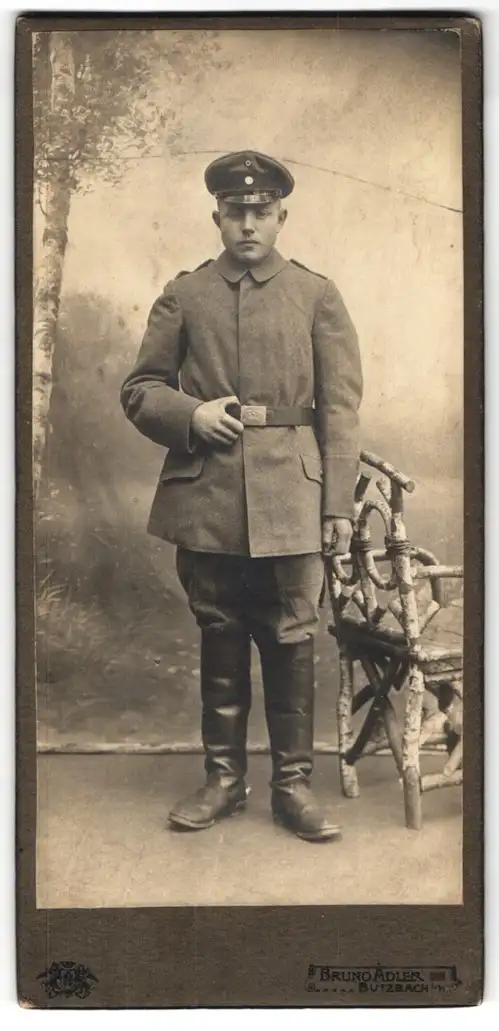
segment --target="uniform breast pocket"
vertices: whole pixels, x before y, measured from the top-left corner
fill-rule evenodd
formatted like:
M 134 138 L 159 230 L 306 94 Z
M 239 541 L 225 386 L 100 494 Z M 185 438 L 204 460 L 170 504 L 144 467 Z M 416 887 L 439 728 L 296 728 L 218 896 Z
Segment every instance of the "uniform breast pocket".
M 301 453 L 300 457 L 305 475 L 307 479 L 321 483 L 323 482 L 323 474 L 322 459 L 318 456 L 314 456 L 307 454 Z
M 200 453 L 188 454 L 179 452 L 169 451 L 164 464 L 160 477 L 160 482 L 165 483 L 174 480 L 195 480 L 200 476 L 206 459 L 206 455 Z

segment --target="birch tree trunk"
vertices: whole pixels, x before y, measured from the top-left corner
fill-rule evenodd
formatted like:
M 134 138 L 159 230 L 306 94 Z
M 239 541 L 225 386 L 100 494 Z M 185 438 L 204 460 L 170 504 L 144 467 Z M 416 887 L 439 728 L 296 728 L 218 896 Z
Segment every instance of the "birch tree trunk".
M 39 491 L 48 427 L 48 418 L 52 386 L 52 372 L 64 263 L 67 241 L 67 229 L 72 189 L 69 144 L 67 135 L 62 131 L 59 147 L 55 139 L 51 154 L 51 172 L 45 195 L 45 224 L 42 241 L 42 254 L 38 261 L 34 295 L 33 338 L 33 468 L 35 501 Z M 48 46 L 50 66 L 50 90 L 48 99 L 50 119 L 48 124 L 57 131 L 58 118 L 66 125 L 74 98 L 75 88 L 75 63 L 70 33 L 52 32 Z

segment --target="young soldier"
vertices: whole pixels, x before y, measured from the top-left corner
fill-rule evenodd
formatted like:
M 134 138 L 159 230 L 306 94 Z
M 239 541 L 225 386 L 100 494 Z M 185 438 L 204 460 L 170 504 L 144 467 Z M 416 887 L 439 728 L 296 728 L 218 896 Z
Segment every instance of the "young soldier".
M 151 511 L 148 531 L 177 545 L 177 571 L 201 631 L 202 738 L 205 752 L 206 783 L 200 790 L 174 807 L 169 818 L 172 825 L 203 829 L 245 805 L 246 733 L 251 701 L 250 644 L 254 639 L 261 657 L 266 716 L 272 756 L 271 804 L 274 817 L 303 839 L 316 841 L 338 838 L 341 834 L 315 800 L 310 785 L 313 761 L 314 646 L 323 576 L 322 550 L 348 551 L 358 459 L 358 410 L 363 386 L 356 332 L 334 283 L 281 256 L 274 245 L 288 215 L 281 202 L 294 188 L 293 176 L 278 161 L 257 152 L 232 153 L 211 163 L 205 173 L 206 188 L 218 201 L 212 216 L 225 247 L 219 257 L 169 282 L 152 309 L 137 362 L 121 389 L 125 414 L 144 435 L 169 449 Z

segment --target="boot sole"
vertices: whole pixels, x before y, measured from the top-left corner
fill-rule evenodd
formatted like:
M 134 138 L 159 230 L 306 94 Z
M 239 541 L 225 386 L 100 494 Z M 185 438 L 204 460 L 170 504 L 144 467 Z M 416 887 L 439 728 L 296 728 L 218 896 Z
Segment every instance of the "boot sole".
M 233 816 L 246 808 L 246 799 L 236 803 L 228 809 L 221 813 L 216 817 L 206 822 L 202 823 L 197 822 L 195 823 L 181 816 L 169 816 L 169 822 L 171 826 L 194 831 L 208 829 L 213 826 L 218 822 L 222 820 Z
M 333 828 L 319 833 L 311 834 L 297 831 L 293 826 L 280 816 L 274 813 L 273 816 L 274 822 L 278 825 L 289 831 L 302 840 L 318 843 L 332 841 L 338 841 L 342 840 L 342 831 L 338 828 Z

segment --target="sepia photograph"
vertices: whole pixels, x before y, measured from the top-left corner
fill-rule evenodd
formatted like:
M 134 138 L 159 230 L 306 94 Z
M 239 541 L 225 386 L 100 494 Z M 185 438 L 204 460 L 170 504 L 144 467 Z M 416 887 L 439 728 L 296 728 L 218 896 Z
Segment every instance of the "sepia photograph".
M 168 907 L 463 906 L 463 890 L 464 310 L 462 66 L 459 30 L 255 26 L 118 28 L 107 19 L 99 28 L 49 28 L 32 31 L 33 177 L 33 349 L 32 409 L 36 662 L 36 906 L 42 910 Z

